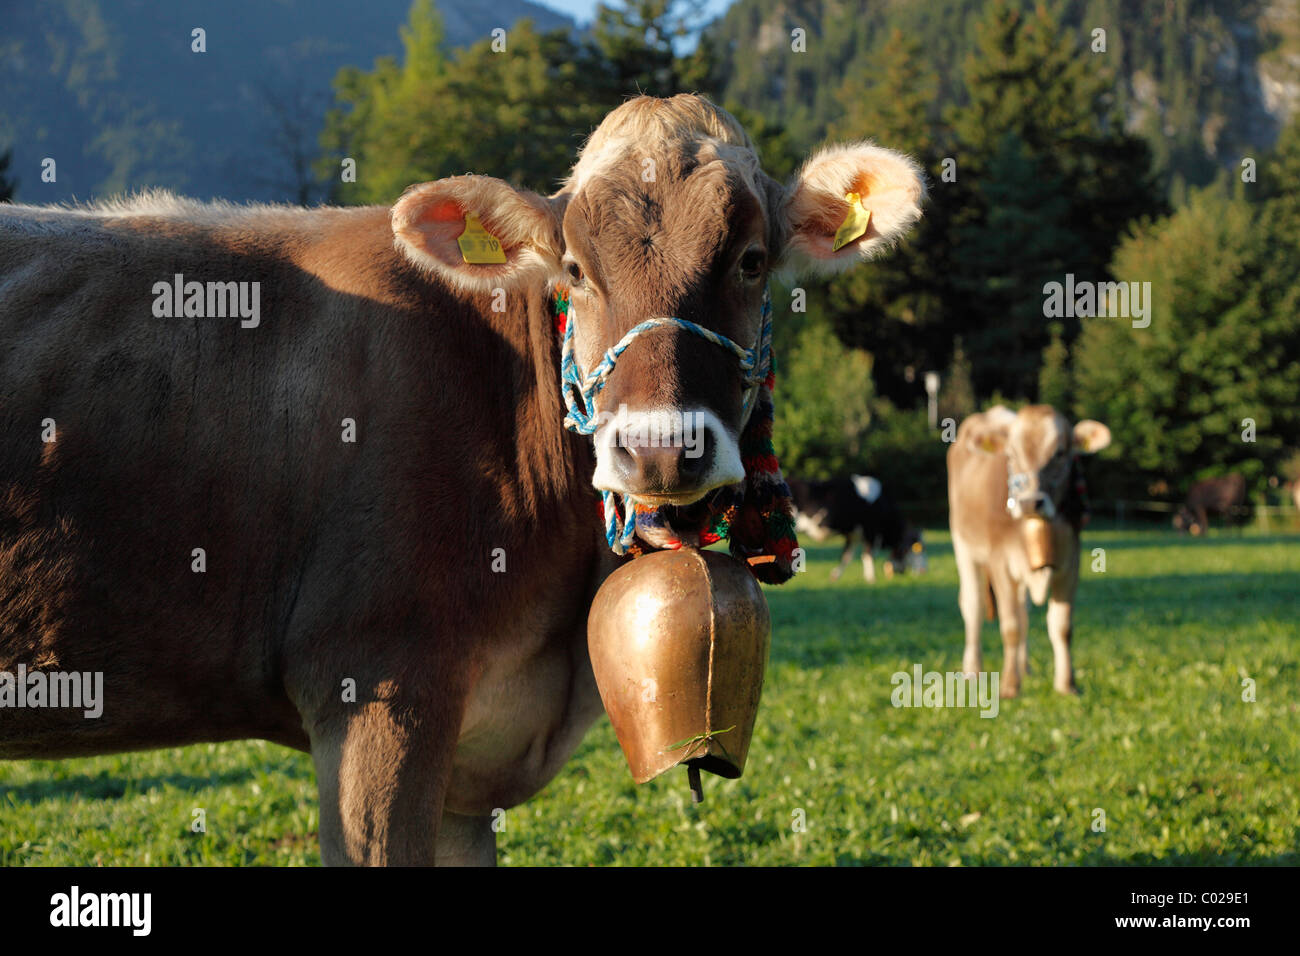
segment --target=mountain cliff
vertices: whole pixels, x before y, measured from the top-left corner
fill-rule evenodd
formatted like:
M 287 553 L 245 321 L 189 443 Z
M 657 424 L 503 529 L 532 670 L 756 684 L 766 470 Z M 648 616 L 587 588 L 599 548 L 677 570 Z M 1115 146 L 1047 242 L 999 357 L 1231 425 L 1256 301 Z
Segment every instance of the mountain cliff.
M 83 199 L 146 186 L 166 186 L 195 196 L 303 201 L 306 164 L 316 155 L 321 118 L 332 99 L 331 82 L 343 65 L 370 66 L 377 57 L 400 54 L 399 26 L 406 20 L 411 0 L 369 0 L 365 4 L 326 0 L 50 0 L 41 4 L 9 4 L 0 16 L 0 150 L 14 149 L 9 174 L 18 178 L 17 200 L 39 202 Z M 541 30 L 574 26 L 566 17 L 526 0 L 438 0 L 449 46 L 469 45 L 527 16 Z M 55 182 L 42 182 L 42 160 L 54 159 Z M 203 29 L 205 52 L 194 52 L 194 29 Z
M 1147 139 L 1160 172 L 1188 183 L 1206 183 L 1221 168 L 1237 166 L 1242 158 L 1272 145 L 1281 129 L 1300 107 L 1300 5 L 1294 0 L 1066 0 L 1053 5 L 1064 23 L 1080 31 L 1091 47 L 1095 29 L 1105 30 L 1105 52 L 1086 53 L 1118 76 L 1115 99 L 1130 129 Z M 795 140 L 817 139 L 838 116 L 834 93 L 852 68 L 877 53 L 894 27 L 921 40 L 942 103 L 963 103 L 962 67 L 974 44 L 975 26 L 991 4 L 983 0 L 738 0 L 708 32 L 720 61 L 718 77 L 727 99 L 786 124 Z M 803 30 L 806 53 L 793 51 L 794 30 Z

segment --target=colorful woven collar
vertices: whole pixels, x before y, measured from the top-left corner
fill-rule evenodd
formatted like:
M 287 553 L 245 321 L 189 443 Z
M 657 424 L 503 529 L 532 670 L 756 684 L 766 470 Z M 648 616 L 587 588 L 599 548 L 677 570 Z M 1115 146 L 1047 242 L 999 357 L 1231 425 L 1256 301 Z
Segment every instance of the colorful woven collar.
M 552 305 L 556 330 L 561 339 L 561 391 L 567 407 L 566 428 L 588 436 L 596 431 L 594 401 L 617 361 L 637 335 L 664 324 L 675 324 L 734 354 L 745 377 L 749 415 L 739 440 L 745 475 L 743 482 L 715 490 L 693 505 L 651 507 L 610 492 L 602 492 L 601 511 L 608 543 L 615 553 L 637 555 L 656 550 L 706 546 L 727 539 L 731 555 L 744 562 L 761 582 L 782 584 L 793 575 L 795 539 L 792 500 L 772 447 L 774 363 L 770 345 L 770 303 L 765 292 L 763 329 L 757 346 L 750 351 L 696 324 L 675 318 L 653 319 L 639 325 L 607 352 L 599 365 L 586 375 L 578 368 L 573 347 L 574 328 L 571 320 L 568 287 L 557 286 Z

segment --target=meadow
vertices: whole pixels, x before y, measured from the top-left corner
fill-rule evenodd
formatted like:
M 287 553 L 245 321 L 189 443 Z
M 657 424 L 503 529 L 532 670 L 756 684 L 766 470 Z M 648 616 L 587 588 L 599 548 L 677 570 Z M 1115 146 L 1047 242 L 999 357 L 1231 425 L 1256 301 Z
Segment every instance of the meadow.
M 1051 690 L 1051 654 L 1041 609 L 1031 610 L 1030 674 L 1020 699 L 1002 702 L 996 718 L 981 718 L 978 710 L 895 708 L 890 701 L 896 671 L 958 669 L 962 646 L 955 567 L 945 533 L 928 533 L 930 573 L 866 585 L 856 563 L 839 583 L 828 581 L 838 549 L 813 549 L 807 571 L 768 595 L 775 630 L 765 688 L 745 776 L 732 782 L 704 775 L 705 803 L 692 807 L 684 769 L 634 786 L 607 719 L 602 718 L 560 775 L 538 797 L 504 814 L 498 857 L 506 865 L 815 865 L 1300 864 L 1300 536 L 1284 533 L 1220 533 L 1194 540 L 1163 530 L 1088 530 L 1075 626 L 1076 699 Z M 0 763 L 0 865 L 307 865 L 319 863 L 315 788 L 310 758 L 267 742 L 244 742 L 69 761 Z M 984 630 L 985 667 L 1000 668 L 1001 646 L 995 623 Z M 206 833 L 190 831 L 195 807 L 206 813 Z M 1093 548 L 1105 549 L 1105 571 L 1092 571 Z

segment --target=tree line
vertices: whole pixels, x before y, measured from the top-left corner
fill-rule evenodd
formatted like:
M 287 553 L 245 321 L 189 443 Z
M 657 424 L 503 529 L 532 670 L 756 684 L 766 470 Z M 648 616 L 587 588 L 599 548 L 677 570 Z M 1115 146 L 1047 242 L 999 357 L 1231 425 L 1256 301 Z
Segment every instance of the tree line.
M 808 113 L 827 117 L 822 140 L 869 139 L 916 155 L 927 171 L 931 198 L 918 231 L 889 257 L 831 280 L 806 284 L 807 311 L 778 319 L 778 449 L 789 471 L 811 475 L 857 470 L 875 473 L 917 499 L 942 499 L 944 449 L 924 416 L 924 372 L 942 373 L 941 415 L 956 420 L 993 401 L 1049 401 L 1068 414 L 1106 419 L 1117 437 L 1103 483 L 1115 494 L 1140 495 L 1158 478 L 1177 491 L 1198 477 L 1238 468 L 1259 484 L 1285 466 L 1300 442 L 1295 396 L 1300 385 L 1300 280 L 1296 252 L 1300 226 L 1294 190 L 1300 146 L 1294 126 L 1269 154 L 1256 157 L 1257 176 L 1224 169 L 1205 187 L 1175 189 L 1144 136 L 1127 132 L 1114 59 L 1097 53 L 1095 36 L 1041 5 L 995 0 L 979 3 L 965 55 L 952 71 L 935 71 L 921 36 L 895 27 L 844 64 L 836 81 L 746 104 L 728 98 L 721 65 L 736 57 L 708 30 L 685 55 L 674 48 L 698 24 L 699 6 L 678 0 L 644 0 L 600 6 L 591 31 L 537 33 L 527 21 L 465 49 L 447 50 L 433 0 L 415 0 L 402 37 L 404 56 L 342 71 L 322 138 L 321 175 L 335 173 L 337 201 L 390 203 L 410 183 L 470 171 L 487 172 L 546 194 L 564 178 L 585 135 L 629 94 L 702 92 L 734 112 L 752 133 L 770 173 L 786 176 L 818 142 L 785 123 L 790 96 L 808 95 Z M 1045 288 L 1069 274 L 1086 281 L 1151 283 L 1150 326 L 1140 330 L 1122 319 L 1045 314 Z M 362 171 L 353 183 L 336 181 L 343 156 Z M 843 56 L 842 38 L 822 54 Z M 818 56 L 815 36 L 805 54 Z
M 1086 18 L 1015 0 L 967 0 L 939 5 L 970 24 L 970 37 L 949 40 L 950 69 L 936 69 L 933 58 L 945 42 L 899 6 L 898 25 L 866 20 L 835 35 L 805 36 L 788 69 L 757 76 L 759 56 L 737 57 L 736 24 L 762 34 L 767 0 L 739 0 L 721 24 L 698 34 L 702 14 L 696 0 L 639 0 L 601 5 L 591 30 L 538 33 L 528 21 L 467 48 L 448 49 L 434 0 L 415 0 L 402 33 L 403 55 L 339 73 L 315 169 L 334 202 L 390 204 L 408 184 L 471 171 L 489 173 L 547 194 L 564 178 L 585 135 L 630 94 L 702 92 L 735 113 L 756 140 L 768 171 L 782 177 L 823 140 L 870 139 L 916 156 L 927 170 L 931 197 L 919 229 L 889 257 L 825 282 L 805 283 L 807 311 L 778 313 L 778 451 L 789 472 L 815 476 L 851 470 L 875 473 L 913 501 L 942 501 L 945 447 L 925 417 L 924 372 L 941 372 L 940 416 L 956 420 L 994 401 L 1047 401 L 1068 414 L 1107 420 L 1117 440 L 1098 468 L 1106 493 L 1141 497 L 1160 481 L 1176 493 L 1198 478 L 1238 469 L 1260 489 L 1273 474 L 1300 479 L 1300 315 L 1300 127 L 1293 123 L 1270 150 L 1221 168 L 1201 187 L 1171 173 L 1170 155 L 1187 144 L 1153 149 L 1149 131 L 1126 132 L 1126 85 L 1117 81 L 1118 57 L 1099 55 L 1089 23 L 1107 22 L 1108 0 Z M 1150 284 L 1149 326 L 1138 328 L 1123 318 L 1047 313 L 1044 290 L 1068 275 L 1084 281 Z M 1176 61 L 1166 55 L 1162 83 L 1177 85 Z M 1142 38 L 1129 31 L 1114 39 L 1140 54 Z M 0 201 L 13 192 L 0 158 Z M 1167 10 L 1185 23 L 1186 1 L 1177 0 Z M 345 157 L 359 174 L 339 178 Z M 774 303 L 790 302 L 789 290 L 775 290 Z

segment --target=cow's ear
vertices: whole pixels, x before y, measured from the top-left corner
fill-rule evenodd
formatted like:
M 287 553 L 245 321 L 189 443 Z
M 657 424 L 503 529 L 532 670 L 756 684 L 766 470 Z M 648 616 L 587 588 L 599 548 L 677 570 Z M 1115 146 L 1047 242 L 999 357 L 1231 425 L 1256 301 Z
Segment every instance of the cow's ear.
M 1008 436 L 1006 430 L 995 427 L 982 427 L 971 432 L 968 437 L 969 444 L 977 450 L 988 454 L 998 454 L 1005 450 Z
M 1112 438 L 1110 430 L 1106 425 L 1094 420 L 1082 420 L 1074 426 L 1073 435 L 1075 447 L 1081 452 L 1089 454 L 1095 453 L 1109 446 Z
M 488 292 L 498 288 L 509 288 L 533 281 L 545 281 L 558 273 L 563 249 L 560 217 L 552 201 L 537 194 L 517 189 L 494 177 L 467 175 L 411 186 L 391 210 L 391 222 L 397 248 L 414 264 L 443 278 L 450 284 L 472 292 Z
M 982 413 L 972 417 L 962 424 L 961 434 L 970 447 L 987 454 L 998 454 L 1005 451 L 1011 427 L 1016 418 L 1016 413 L 1002 405 L 996 405 Z
M 920 217 L 926 187 L 920 166 L 907 155 L 865 143 L 827 147 L 809 159 L 789 186 L 780 212 L 785 240 L 779 268 L 787 277 L 812 273 L 833 274 L 874 257 L 905 235 Z

